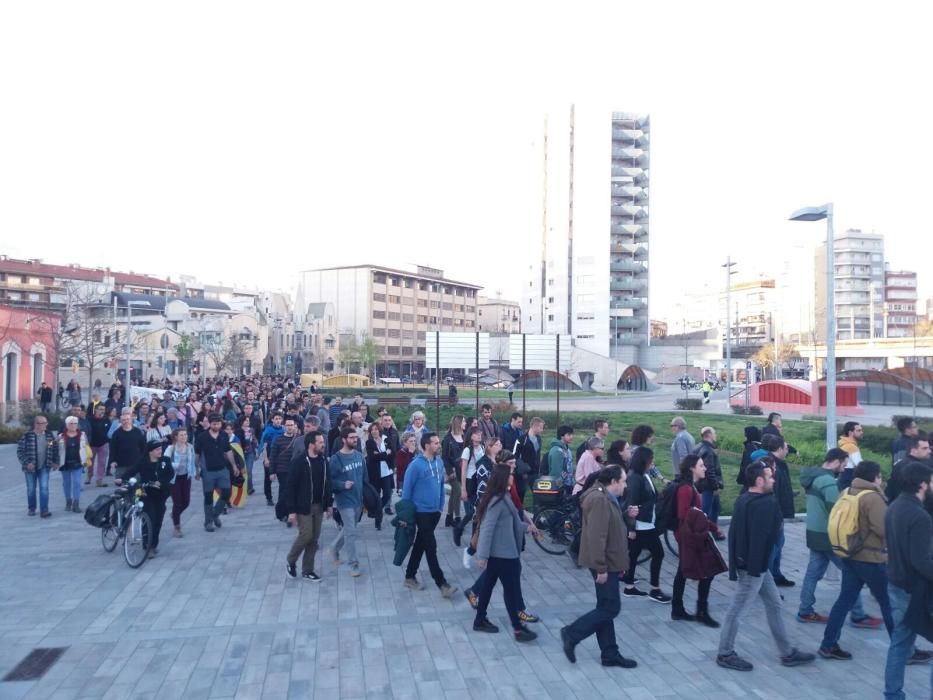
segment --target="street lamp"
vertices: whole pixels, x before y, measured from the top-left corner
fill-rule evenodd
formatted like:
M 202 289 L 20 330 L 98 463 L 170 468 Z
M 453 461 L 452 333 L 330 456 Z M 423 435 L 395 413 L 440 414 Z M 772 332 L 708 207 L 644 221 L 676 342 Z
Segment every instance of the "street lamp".
M 827 219 L 826 244 L 826 334 L 827 338 L 826 377 L 827 396 L 826 417 L 826 445 L 828 450 L 836 446 L 836 384 L 835 337 L 834 266 L 833 211 L 833 203 L 828 203 L 821 206 L 803 208 L 796 211 L 788 218 L 792 221 L 818 221 Z
M 720 266 L 726 269 L 726 323 L 727 327 L 726 342 L 726 387 L 727 403 L 731 398 L 731 382 L 732 378 L 731 363 L 731 319 L 730 315 L 731 311 L 731 276 L 738 273 L 731 269 L 737 264 L 731 261 L 731 256 L 727 256 L 727 262 Z

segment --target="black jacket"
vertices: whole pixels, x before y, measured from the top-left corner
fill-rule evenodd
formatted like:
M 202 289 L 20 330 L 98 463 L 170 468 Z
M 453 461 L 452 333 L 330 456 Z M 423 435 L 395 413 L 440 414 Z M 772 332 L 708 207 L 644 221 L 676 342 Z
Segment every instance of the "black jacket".
M 889 583 L 909 592 L 922 582 L 933 583 L 933 521 L 918 499 L 911 494 L 902 494 L 889 505 L 885 514 L 885 539 L 888 552 L 887 571 Z
M 446 474 L 456 474 L 459 480 L 461 458 L 463 450 L 466 444 L 465 440 L 462 442 L 458 442 L 449 431 L 442 440 L 442 457 Z
M 303 435 L 297 434 L 290 438 L 283 433 L 273 441 L 270 451 L 270 471 L 277 474 L 283 474 L 288 472 L 293 458 L 293 454 L 292 450 L 296 442 L 303 442 Z
M 635 520 L 648 523 L 652 521 L 658 495 L 647 474 L 641 474 L 633 470 L 629 474 L 622 510 L 624 511 L 629 506 L 639 506 L 639 513 Z
M 885 495 L 889 503 L 893 502 L 897 496 L 901 493 L 903 486 L 900 481 L 900 476 L 903 470 L 909 465 L 913 463 L 922 463 L 915 459 L 908 454 L 907 456 L 893 464 L 891 475 L 885 487 Z
M 736 483 L 742 486 L 745 486 L 744 472 L 746 467 L 751 463 L 751 454 L 760 449 L 762 444 L 758 441 L 745 441 L 744 446 L 743 453 L 740 464 L 740 468 L 737 473 L 736 478 Z
M 783 518 L 793 518 L 795 515 L 794 498 L 793 488 L 789 469 L 786 461 L 775 458 L 775 475 L 774 496 L 779 506 L 780 512 Z
M 542 442 L 542 436 L 538 435 L 538 445 L 537 450 L 529 437 L 527 433 L 518 441 L 514 447 L 518 450 L 517 457 L 527 464 L 530 468 L 530 472 L 527 477 L 533 478 L 538 475 L 540 468 L 540 453 Z
M 703 440 L 695 450 L 695 454 L 699 456 L 703 461 L 706 471 L 706 477 L 697 484 L 697 490 L 702 493 L 705 492 L 711 492 L 724 488 L 723 479 L 719 456 L 711 442 Z
M 329 508 L 333 503 L 330 481 L 327 475 L 327 465 L 324 457 L 320 456 L 313 459 L 306 454 L 290 462 L 288 474 L 288 487 L 285 498 L 288 513 L 310 514 L 312 504 L 320 504 L 324 510 Z
M 175 476 L 175 471 L 169 458 L 163 456 L 158 462 L 152 462 L 147 458 L 127 470 L 122 477 L 123 483 L 127 483 L 130 478 L 135 476 L 141 483 L 159 483 L 159 488 L 151 487 L 146 488 L 147 497 L 165 500 L 170 494 L 172 482 Z
M 105 416 L 99 419 L 92 415 L 88 419 L 90 428 L 88 435 L 88 442 L 91 447 L 99 447 L 107 444 L 108 440 L 107 433 L 111 422 Z
M 395 428 L 389 428 L 387 429 L 383 429 L 383 434 L 386 439 L 386 445 L 390 448 L 393 455 L 400 449 L 400 436 L 398 432 Z
M 781 511 L 775 498 L 768 494 L 746 492 L 738 497 L 734 506 L 732 520 L 728 534 L 729 564 L 730 580 L 737 580 L 737 570 L 744 570 L 748 575 L 759 576 L 768 569 L 770 557 L 782 525 Z
M 390 469 L 394 469 L 394 453 L 388 444 L 388 440 L 386 440 L 386 451 L 380 451 L 379 447 L 371 437 L 366 440 L 366 457 L 367 475 L 370 483 L 378 485 L 381 481 L 381 473 L 380 462 L 385 461 Z
M 146 458 L 146 439 L 145 434 L 141 429 L 134 427 L 127 431 L 119 426 L 114 432 L 110 440 L 109 463 L 115 463 L 122 468 L 133 466 L 139 463 Z

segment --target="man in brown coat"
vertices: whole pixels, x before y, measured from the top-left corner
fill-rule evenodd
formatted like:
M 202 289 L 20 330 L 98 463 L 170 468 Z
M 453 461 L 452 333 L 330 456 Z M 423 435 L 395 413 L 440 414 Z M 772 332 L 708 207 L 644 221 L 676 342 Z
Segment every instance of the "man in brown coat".
M 575 646 L 594 633 L 600 648 L 602 665 L 609 667 L 635 668 L 636 662 L 621 655 L 617 644 L 613 621 L 620 611 L 619 575 L 625 571 L 629 561 L 627 538 L 628 533 L 618 501 L 625 489 L 626 477 L 620 466 L 614 465 L 600 471 L 595 485 L 582 495 L 581 502 L 583 524 L 580 543 L 579 564 L 590 569 L 595 582 L 596 596 L 596 608 L 561 630 L 561 638 L 565 655 L 571 663 L 576 663 Z

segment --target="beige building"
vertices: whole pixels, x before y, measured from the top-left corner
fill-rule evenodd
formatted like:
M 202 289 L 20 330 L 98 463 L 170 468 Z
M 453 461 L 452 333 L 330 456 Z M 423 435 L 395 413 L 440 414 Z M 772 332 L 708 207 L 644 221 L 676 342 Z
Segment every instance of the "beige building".
M 502 299 L 498 292 L 495 298 L 481 296 L 477 297 L 477 322 L 479 331 L 495 334 L 502 334 L 521 333 L 522 329 L 521 316 L 521 309 L 518 302 Z
M 374 341 L 378 349 L 376 372 L 378 376 L 424 376 L 427 333 L 434 331 L 477 332 L 477 294 L 481 287 L 473 284 L 446 279 L 442 270 L 423 266 L 408 271 L 373 265 L 360 265 L 303 271 L 300 276 L 300 285 L 305 299 L 311 304 L 331 304 L 334 310 L 338 335 L 359 342 L 368 337 Z

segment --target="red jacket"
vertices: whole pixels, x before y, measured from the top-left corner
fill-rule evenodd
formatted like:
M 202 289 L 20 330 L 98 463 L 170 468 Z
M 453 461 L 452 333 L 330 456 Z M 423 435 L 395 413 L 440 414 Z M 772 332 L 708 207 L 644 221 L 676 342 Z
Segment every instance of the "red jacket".
M 728 570 L 723 558 L 710 534 L 719 532 L 718 527 L 710 521 L 701 509 L 700 495 L 692 485 L 683 484 L 677 491 L 677 512 L 679 525 L 675 533 L 678 544 L 681 570 L 686 578 L 696 580 L 709 578 Z

